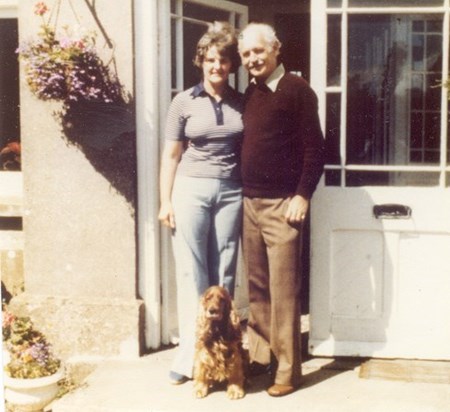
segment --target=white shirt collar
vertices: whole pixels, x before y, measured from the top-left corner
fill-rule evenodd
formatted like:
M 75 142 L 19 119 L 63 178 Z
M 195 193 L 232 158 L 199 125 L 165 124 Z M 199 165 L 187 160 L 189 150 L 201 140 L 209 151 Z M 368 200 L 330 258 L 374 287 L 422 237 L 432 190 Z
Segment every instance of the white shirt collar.
M 277 66 L 277 67 L 265 81 L 265 84 L 273 91 L 271 92 L 275 92 L 279 82 L 284 75 L 285 73 L 285 69 L 283 65 L 284 64 L 281 64 Z M 251 82 L 256 83 L 256 79 L 254 77 L 251 81 Z

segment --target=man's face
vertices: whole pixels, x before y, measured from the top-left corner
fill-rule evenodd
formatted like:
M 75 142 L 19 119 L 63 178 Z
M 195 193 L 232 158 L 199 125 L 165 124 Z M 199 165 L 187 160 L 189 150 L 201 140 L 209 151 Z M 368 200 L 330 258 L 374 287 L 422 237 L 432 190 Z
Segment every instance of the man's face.
M 280 51 L 271 47 L 265 40 L 261 34 L 256 31 L 248 32 L 240 41 L 240 53 L 243 65 L 249 72 L 252 75 L 258 80 L 262 81 L 266 80 L 277 67 L 277 57 Z

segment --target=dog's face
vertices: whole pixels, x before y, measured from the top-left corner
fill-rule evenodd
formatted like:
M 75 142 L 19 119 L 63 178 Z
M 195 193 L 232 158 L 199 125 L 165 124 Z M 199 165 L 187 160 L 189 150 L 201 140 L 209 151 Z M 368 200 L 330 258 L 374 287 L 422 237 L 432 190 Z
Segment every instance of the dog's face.
M 218 286 L 213 286 L 208 288 L 203 295 L 201 302 L 204 317 L 211 322 L 219 322 L 229 317 L 231 308 L 231 298 L 228 292 L 225 288 Z

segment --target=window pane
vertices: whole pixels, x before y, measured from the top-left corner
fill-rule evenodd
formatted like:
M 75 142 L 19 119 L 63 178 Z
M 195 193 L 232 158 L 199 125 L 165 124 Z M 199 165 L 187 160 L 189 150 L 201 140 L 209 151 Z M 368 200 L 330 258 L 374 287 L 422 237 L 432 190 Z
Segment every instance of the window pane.
M 186 89 L 193 86 L 199 82 L 201 78 L 199 69 L 193 65 L 193 61 L 196 53 L 196 48 L 199 38 L 205 33 L 206 29 L 205 25 L 193 23 L 185 21 L 183 27 L 184 49 L 184 59 L 183 63 L 184 67 L 184 88 Z
M 348 171 L 346 174 L 346 186 L 350 187 L 371 186 L 394 186 L 398 187 L 413 186 L 425 187 L 426 186 L 439 186 L 439 173 L 429 172 L 384 172 L 362 171 Z
M 325 185 L 328 186 L 341 186 L 341 174 L 340 170 L 326 170 L 325 173 Z
M 326 107 L 327 107 L 326 118 L 326 164 L 339 165 L 340 163 L 340 126 L 341 104 L 341 94 L 337 93 L 327 94 Z
M 17 19 L 0 19 L 0 150 L 5 149 L 5 151 L 0 157 L 0 170 L 20 170 L 20 152 L 18 152 L 20 141 L 19 95 L 19 69 L 17 56 L 15 52 L 18 45 L 18 30 Z
M 450 165 L 450 121 L 447 125 L 447 159 L 447 165 Z M 448 115 L 450 119 L 450 112 Z
M 445 0 L 349 0 L 348 4 L 351 7 L 400 7 L 404 6 L 407 7 L 415 7 L 413 6 L 422 7 L 442 6 Z
M 327 54 L 327 86 L 339 86 L 341 82 L 341 15 L 330 15 L 328 18 L 328 31 Z
M 198 4 L 186 2 L 184 2 L 183 7 L 183 16 L 198 19 L 204 21 L 229 21 L 229 12 L 222 10 L 216 9 Z
M 342 5 L 342 0 L 328 0 L 327 3 L 327 7 L 341 7 Z
M 172 89 L 176 89 L 177 87 L 177 72 L 178 64 L 176 56 L 177 55 L 176 40 L 176 21 L 172 19 L 171 24 L 171 63 L 172 61 L 171 68 L 171 85 Z
M 437 87 L 442 76 L 442 16 L 438 15 L 425 16 L 417 15 L 350 15 L 349 20 L 349 41 L 347 121 L 347 164 L 376 165 L 439 164 L 441 87 Z

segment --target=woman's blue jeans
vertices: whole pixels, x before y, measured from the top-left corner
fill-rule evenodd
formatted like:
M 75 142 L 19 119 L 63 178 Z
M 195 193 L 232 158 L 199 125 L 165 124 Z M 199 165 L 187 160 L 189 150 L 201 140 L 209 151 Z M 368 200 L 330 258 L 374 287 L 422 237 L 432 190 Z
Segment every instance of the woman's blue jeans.
M 176 176 L 172 193 L 172 202 L 174 210 L 176 228 L 173 232 L 172 240 L 176 269 L 178 319 L 180 339 L 180 345 L 171 370 L 192 378 L 195 344 L 195 329 L 199 300 L 204 291 L 211 285 L 223 285 L 233 296 L 235 283 L 238 251 L 242 220 L 242 194 L 241 183 L 235 180 Z

